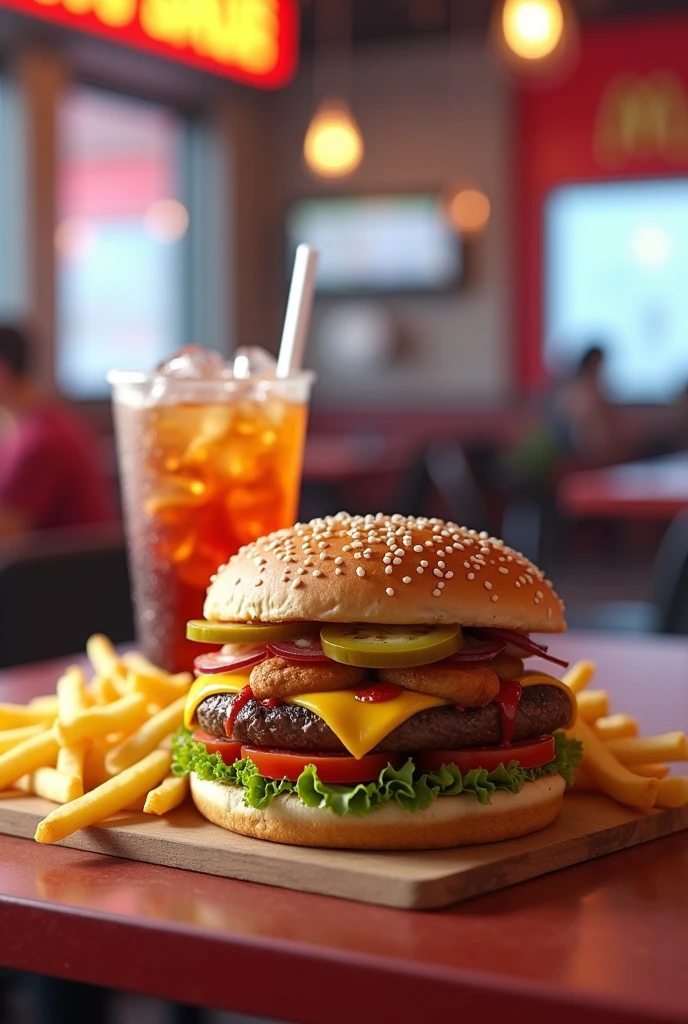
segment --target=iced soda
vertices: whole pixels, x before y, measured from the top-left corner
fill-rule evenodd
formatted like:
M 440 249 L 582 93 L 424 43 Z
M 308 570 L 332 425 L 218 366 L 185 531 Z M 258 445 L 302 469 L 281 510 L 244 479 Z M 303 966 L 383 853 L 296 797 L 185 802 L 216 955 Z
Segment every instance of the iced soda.
M 139 642 L 151 661 L 171 671 L 189 670 L 203 647 L 185 640 L 186 620 L 201 617 L 205 594 L 210 578 L 238 548 L 263 534 L 293 524 L 297 513 L 311 376 L 305 372 L 284 380 L 274 377 L 274 366 L 260 350 L 240 351 L 230 370 L 216 353 L 188 347 L 152 375 L 113 372 L 115 421 Z

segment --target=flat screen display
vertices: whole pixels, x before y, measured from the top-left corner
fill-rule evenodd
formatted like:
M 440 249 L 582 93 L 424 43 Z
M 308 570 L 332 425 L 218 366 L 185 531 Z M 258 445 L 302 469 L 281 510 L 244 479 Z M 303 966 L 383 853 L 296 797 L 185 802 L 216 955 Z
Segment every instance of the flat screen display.
M 437 196 L 430 194 L 300 199 L 291 207 L 287 216 L 287 233 L 290 259 L 298 243 L 305 242 L 320 250 L 320 259 L 316 286 L 319 293 L 334 295 L 376 293 L 441 292 L 457 287 L 462 277 L 462 252 L 459 240 L 444 219 Z
M 602 344 L 608 355 L 607 385 L 611 396 L 621 402 L 662 402 L 672 399 L 688 382 L 688 178 L 672 178 L 566 185 L 551 193 L 545 206 L 545 357 L 550 370 L 561 371 L 572 365 L 590 344 Z

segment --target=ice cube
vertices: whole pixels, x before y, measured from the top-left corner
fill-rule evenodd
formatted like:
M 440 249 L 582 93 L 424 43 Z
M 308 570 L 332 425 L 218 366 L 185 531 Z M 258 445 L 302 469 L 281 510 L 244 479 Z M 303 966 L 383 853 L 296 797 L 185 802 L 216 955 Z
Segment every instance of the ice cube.
M 274 378 L 276 374 L 277 363 L 273 356 L 265 350 L 256 346 L 244 346 L 238 348 L 235 353 L 233 365 L 233 374 L 235 378 L 244 379 L 253 377 L 264 378 Z
M 218 352 L 198 345 L 188 345 L 176 351 L 168 360 L 157 366 L 157 373 L 162 376 L 175 378 L 196 379 L 210 379 L 221 378 L 227 375 L 228 370 L 226 362 Z

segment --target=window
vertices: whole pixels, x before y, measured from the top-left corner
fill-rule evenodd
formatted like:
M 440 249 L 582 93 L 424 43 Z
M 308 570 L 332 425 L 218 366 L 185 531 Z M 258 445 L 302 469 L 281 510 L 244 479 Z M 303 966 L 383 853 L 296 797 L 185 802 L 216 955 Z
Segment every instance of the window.
M 60 388 L 73 398 L 93 398 L 106 396 L 105 373 L 110 369 L 149 370 L 186 341 L 189 283 L 186 249 L 189 215 L 184 199 L 183 171 L 187 128 L 184 118 L 165 107 L 81 86 L 70 89 L 58 103 L 57 222 L 55 232 L 57 279 L 57 377 Z
M 688 178 L 675 178 L 564 186 L 551 194 L 546 207 L 545 356 L 550 367 L 557 369 L 575 360 L 590 343 L 601 344 L 608 354 L 608 385 L 611 394 L 620 401 L 665 401 L 674 397 L 688 380 Z
M 27 305 L 26 294 L 26 278 L 25 169 L 23 159 L 23 136 L 21 112 L 19 99 L 11 81 L 0 77 L 0 312 L 0 321 L 18 321 L 25 318 Z

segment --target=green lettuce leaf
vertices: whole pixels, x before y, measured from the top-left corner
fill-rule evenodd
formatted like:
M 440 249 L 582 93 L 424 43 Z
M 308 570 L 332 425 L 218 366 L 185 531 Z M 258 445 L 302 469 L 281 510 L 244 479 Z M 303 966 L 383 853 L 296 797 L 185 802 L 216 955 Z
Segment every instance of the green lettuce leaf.
M 484 805 L 489 803 L 496 790 L 504 790 L 517 794 L 527 782 L 549 775 L 560 774 L 570 786 L 574 769 L 580 762 L 583 747 L 578 741 L 569 739 L 561 732 L 555 734 L 555 759 L 547 765 L 534 769 L 521 769 L 514 760 L 493 770 L 475 769 L 463 774 L 454 764 L 443 765 L 438 771 L 419 774 L 411 757 L 399 770 L 388 765 L 374 782 L 347 785 L 322 783 L 314 765 L 307 765 L 296 781 L 267 779 L 261 775 L 253 760 L 244 759 L 227 766 L 218 754 L 209 754 L 204 744 L 193 740 L 191 732 L 182 727 L 173 738 L 173 772 L 179 776 L 195 771 L 200 779 L 240 786 L 244 789 L 244 804 L 260 810 L 265 809 L 276 798 L 284 794 L 295 794 L 306 806 L 330 811 L 339 816 L 350 814 L 361 817 L 393 801 L 411 813 L 423 810 L 439 797 L 464 795 Z

